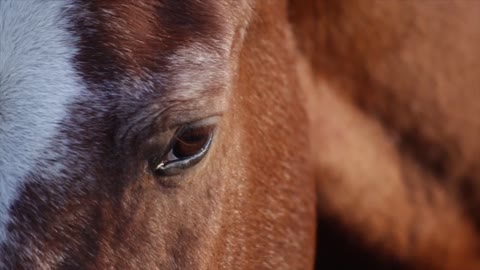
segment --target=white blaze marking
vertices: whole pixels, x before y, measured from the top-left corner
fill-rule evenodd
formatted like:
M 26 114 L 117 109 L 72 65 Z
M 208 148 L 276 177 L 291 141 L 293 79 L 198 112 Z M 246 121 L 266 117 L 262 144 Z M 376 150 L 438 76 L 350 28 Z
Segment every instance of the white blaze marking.
M 9 237 L 6 231 L 6 226 L 9 221 L 9 209 L 17 198 L 25 177 L 28 173 L 34 171 L 40 160 L 53 157 L 47 150 L 51 139 L 57 134 L 60 122 L 66 117 L 67 107 L 81 91 L 79 79 L 74 73 L 73 62 L 73 57 L 76 52 L 73 43 L 75 39 L 66 29 L 68 22 L 62 15 L 62 11 L 68 4 L 67 0 L 37 1 L 15 0 L 0 0 L 0 243 L 8 241 Z M 51 174 L 58 173 L 58 164 Z

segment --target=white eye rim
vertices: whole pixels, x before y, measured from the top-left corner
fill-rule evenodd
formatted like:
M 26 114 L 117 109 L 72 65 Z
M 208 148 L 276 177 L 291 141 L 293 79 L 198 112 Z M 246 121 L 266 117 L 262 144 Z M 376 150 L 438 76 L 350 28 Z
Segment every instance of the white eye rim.
M 195 165 L 204 159 L 210 149 L 217 130 L 217 124 L 219 120 L 220 116 L 214 116 L 189 124 L 182 125 L 175 134 L 180 133 L 186 129 L 192 129 L 205 126 L 212 126 L 213 128 L 206 142 L 198 152 L 191 156 L 183 158 L 177 157 L 173 152 L 173 146 L 175 142 L 175 135 L 171 140 L 167 148 L 169 153 L 161 155 L 161 158 L 154 158 L 150 163 L 150 169 L 153 174 L 158 177 L 174 176 L 181 174 Z
M 161 176 L 168 176 L 177 175 L 181 173 L 195 165 L 200 162 L 203 158 L 208 152 L 212 143 L 214 135 L 215 134 L 211 133 L 208 138 L 206 144 L 202 147 L 200 151 L 196 153 L 196 154 L 186 158 L 180 158 L 176 157 L 173 153 L 173 149 L 170 150 L 165 159 L 165 160 L 160 162 L 154 169 L 154 174 Z

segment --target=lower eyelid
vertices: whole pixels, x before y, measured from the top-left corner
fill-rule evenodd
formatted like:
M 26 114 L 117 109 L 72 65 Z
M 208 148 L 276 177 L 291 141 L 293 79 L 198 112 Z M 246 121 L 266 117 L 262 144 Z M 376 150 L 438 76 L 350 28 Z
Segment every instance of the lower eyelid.
M 162 160 L 159 164 L 154 167 L 156 173 L 160 173 L 160 175 L 170 175 L 169 170 L 174 172 L 172 175 L 187 169 L 201 161 L 205 157 L 208 152 L 213 140 L 214 135 L 211 133 L 207 142 L 197 154 L 193 155 L 190 158 L 178 159 L 170 150 L 166 158 L 162 158 Z M 170 158 L 174 161 L 169 161 Z
M 220 117 L 218 114 L 192 123 L 185 124 L 181 126 L 173 127 L 167 131 L 166 131 L 159 137 L 151 139 L 152 143 L 146 144 L 151 146 L 158 145 L 163 145 L 160 147 L 156 147 L 157 150 L 162 149 L 162 151 L 155 152 L 147 148 L 145 152 L 151 153 L 146 158 L 150 172 L 156 175 L 172 175 L 180 173 L 201 161 L 207 153 L 211 145 L 216 132 L 217 127 Z M 182 130 L 197 129 L 205 129 L 209 130 L 204 133 L 208 133 L 208 137 L 197 153 L 187 157 L 180 158 L 175 155 L 172 150 L 174 146 L 175 140 L 181 140 L 178 135 L 180 134 Z

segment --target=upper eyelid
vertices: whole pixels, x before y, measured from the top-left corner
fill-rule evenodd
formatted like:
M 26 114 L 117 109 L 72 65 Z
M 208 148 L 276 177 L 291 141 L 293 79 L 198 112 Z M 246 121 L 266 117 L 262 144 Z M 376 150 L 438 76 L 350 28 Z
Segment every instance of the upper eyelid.
M 171 129 L 170 131 L 174 131 L 174 133 L 168 144 L 167 149 L 171 148 L 174 139 L 176 139 L 180 140 L 177 135 L 184 131 L 184 128 L 190 129 L 193 129 L 197 127 L 210 126 L 214 126 L 219 122 L 220 118 L 220 116 L 212 116 L 200 120 L 198 121 L 186 123 L 181 125 L 175 129 Z M 215 128 L 211 131 L 215 132 Z
M 171 110 L 171 106 L 155 113 L 150 113 L 141 117 L 137 117 L 133 124 L 128 126 L 117 136 L 116 143 L 120 145 L 130 145 L 133 141 L 134 145 L 137 142 L 146 140 L 148 141 L 153 139 L 156 137 L 163 137 L 167 136 L 170 137 L 174 136 L 179 129 L 183 126 L 189 125 L 193 127 L 200 125 L 216 124 L 224 113 L 216 112 L 201 118 L 193 118 L 194 115 L 198 115 L 200 113 L 193 111 L 189 112 L 184 110 L 183 113 L 177 112 L 180 115 L 184 115 L 184 120 L 165 120 L 165 112 Z
M 216 114 L 196 121 L 190 121 L 183 123 L 178 124 L 165 130 L 157 131 L 147 137 L 139 143 L 143 145 L 142 147 L 146 152 L 145 158 L 150 158 L 157 155 L 161 156 L 166 155 L 172 146 L 172 143 L 183 127 L 192 128 L 211 125 L 215 126 L 221 120 L 221 115 Z M 157 149 L 153 151 L 152 149 Z M 216 129 L 213 131 L 216 132 Z
M 207 123 L 203 125 L 188 126 L 186 129 L 181 128 L 176 131 L 174 135 L 174 138 L 179 141 L 184 142 L 182 143 L 191 145 L 189 143 L 184 141 L 179 135 L 183 134 L 184 131 L 188 131 L 194 129 L 198 127 L 211 127 L 210 131 L 213 135 L 214 134 L 216 130 L 216 126 L 215 123 L 211 124 L 209 123 Z
M 184 128 L 192 129 L 198 127 L 204 126 L 215 125 L 219 122 L 221 118 L 221 114 L 214 114 L 216 115 L 209 116 L 198 120 L 181 122 L 164 129 L 160 130 L 159 129 L 159 133 L 173 133 L 173 134 L 172 138 L 177 136 L 182 130 Z
M 157 132 L 162 133 L 172 132 L 176 133 L 180 128 L 184 126 L 188 126 L 192 128 L 199 126 L 204 126 L 212 124 L 215 124 L 219 122 L 221 117 L 224 114 L 217 113 L 201 118 L 196 118 L 195 120 L 187 119 L 189 120 L 179 121 L 171 121 L 172 123 L 171 124 L 167 123 L 162 125 L 158 125 L 161 127 L 157 130 Z M 153 120 L 153 124 L 158 121 L 162 117 L 155 117 Z M 148 125 L 146 125 L 145 128 L 148 128 Z
M 189 128 L 192 128 L 204 126 L 214 125 L 218 123 L 221 117 L 220 115 L 214 115 L 195 121 L 193 121 L 187 122 L 176 126 L 189 126 Z

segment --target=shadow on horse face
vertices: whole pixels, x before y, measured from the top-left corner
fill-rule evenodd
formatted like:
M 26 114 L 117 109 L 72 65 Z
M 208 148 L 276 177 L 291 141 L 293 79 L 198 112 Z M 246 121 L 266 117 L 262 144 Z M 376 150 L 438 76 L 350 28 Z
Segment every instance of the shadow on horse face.
M 358 267 L 372 269 L 478 269 L 478 148 L 478 84 L 478 27 L 478 4 L 379 2 L 368 6 L 355 1 L 157 0 L 54 0 L 36 1 L 0 0 L 0 269 L 313 269 L 340 269 Z
M 289 34 L 284 5 L 243 1 L 159 1 L 134 2 L 84 1 L 72 2 L 48 1 L 44 2 L 6 1 L 0 3 L 0 27 L 16 30 L 1 32 L 0 39 L 9 46 L 0 49 L 0 101 L 27 104 L 23 109 L 27 112 L 10 121 L 33 121 L 32 129 L 13 130 L 13 135 L 28 141 L 37 125 L 48 122 L 49 129 L 38 147 L 32 148 L 22 161 L 28 162 L 19 174 L 0 174 L 2 180 L 11 187 L 12 199 L 1 198 L 5 207 L 0 224 L 3 234 L 0 256 L 0 267 L 11 269 L 57 268 L 180 269 L 250 268 L 303 269 L 311 267 L 314 247 L 315 202 L 308 161 L 308 144 L 307 124 L 294 69 L 293 42 Z M 39 94 L 34 101 L 26 101 L 31 90 Z M 33 66 L 24 74 L 16 73 L 23 65 Z M 55 66 L 62 77 L 45 72 Z M 1 115 L 14 113 L 6 106 Z M 18 94 L 8 100 L 7 91 Z M 10 145 L 0 144 L 4 153 Z M 54 114 L 49 123 L 47 112 Z M 56 101 L 47 98 L 57 94 Z M 26 18 L 22 23 L 15 18 Z

